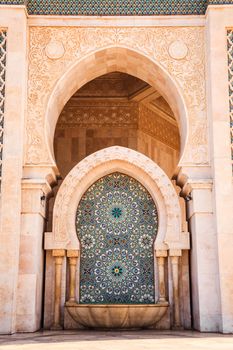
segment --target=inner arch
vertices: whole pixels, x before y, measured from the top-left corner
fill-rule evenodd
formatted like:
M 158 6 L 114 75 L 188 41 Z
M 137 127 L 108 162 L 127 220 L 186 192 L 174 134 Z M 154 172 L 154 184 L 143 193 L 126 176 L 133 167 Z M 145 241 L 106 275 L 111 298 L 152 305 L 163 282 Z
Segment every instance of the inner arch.
M 62 178 L 79 162 L 85 157 L 102 149 L 114 146 L 121 146 L 136 150 L 148 156 L 162 168 L 171 179 L 177 167 L 180 154 L 180 138 L 178 125 L 172 110 L 161 94 L 146 82 L 134 76 L 116 71 L 101 76 L 87 83 L 72 96 L 65 106 L 59 118 L 56 128 L 54 140 L 54 147 L 56 163 Z
M 57 83 L 50 97 L 47 107 L 45 119 L 45 136 L 51 161 L 55 165 L 53 142 L 56 124 L 59 116 L 65 104 L 76 91 L 90 81 L 102 75 L 116 71 L 126 73 L 136 77 L 144 81 L 156 89 L 165 99 L 171 108 L 177 121 L 180 135 L 181 145 L 180 160 L 184 152 L 186 142 L 188 135 L 188 120 L 186 107 L 184 99 L 176 80 L 161 66 L 157 63 L 140 53 L 131 49 L 120 47 L 111 47 L 96 52 L 89 55 L 83 59 L 75 63 L 60 79 Z

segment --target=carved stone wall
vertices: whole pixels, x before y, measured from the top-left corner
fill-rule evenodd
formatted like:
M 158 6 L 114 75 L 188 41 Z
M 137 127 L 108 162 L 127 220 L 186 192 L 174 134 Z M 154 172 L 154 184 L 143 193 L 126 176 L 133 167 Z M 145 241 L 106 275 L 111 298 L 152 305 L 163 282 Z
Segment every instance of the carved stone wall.
M 136 102 L 120 101 L 105 99 L 99 99 L 94 101 L 90 98 L 83 100 L 75 100 L 71 99 L 65 107 L 61 114 L 56 128 L 54 140 L 54 149 L 56 161 L 60 174 L 64 178 L 73 167 L 80 161 L 87 156 L 103 148 L 115 145 L 126 147 L 137 150 L 138 105 Z
M 178 150 L 180 145 L 179 134 L 177 128 L 177 126 L 173 125 L 167 121 L 157 115 L 155 119 L 153 111 L 148 108 L 142 104 L 140 104 L 139 113 L 139 130 L 153 137 L 167 145 L 173 149 Z
M 130 101 L 128 99 L 100 98 L 77 98 L 75 94 L 69 101 L 64 108 L 59 118 L 56 129 L 54 140 L 54 150 L 56 162 L 60 173 L 63 178 L 67 175 L 70 170 L 80 161 L 87 156 L 101 149 L 116 145 L 130 148 L 141 152 L 153 159 L 165 172 L 170 178 L 173 174 L 177 166 L 180 149 L 180 144 L 178 128 L 175 120 L 170 121 L 160 116 L 154 111 L 148 108 L 140 102 Z
M 175 27 L 165 28 L 106 28 L 102 27 L 88 28 L 74 28 L 30 27 L 29 67 L 28 96 L 27 143 L 25 164 L 51 164 L 45 136 L 45 114 L 49 98 L 55 85 L 68 69 L 88 55 L 109 47 L 124 47 L 138 52 L 142 55 L 160 64 L 176 81 L 183 95 L 188 109 L 189 125 L 189 134 L 183 157 L 182 164 L 206 164 L 208 160 L 206 105 L 205 92 L 204 47 L 204 29 L 200 27 L 179 28 Z M 86 69 L 88 73 L 88 59 Z

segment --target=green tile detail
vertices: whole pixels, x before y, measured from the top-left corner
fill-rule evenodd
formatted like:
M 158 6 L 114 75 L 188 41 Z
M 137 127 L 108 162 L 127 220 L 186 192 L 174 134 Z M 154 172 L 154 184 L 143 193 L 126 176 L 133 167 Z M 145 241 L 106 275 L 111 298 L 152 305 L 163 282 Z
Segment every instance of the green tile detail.
M 142 16 L 145 15 L 199 15 L 204 14 L 208 5 L 223 4 L 233 4 L 233 0 L 142 0 L 67 0 L 0 0 L 0 4 L 10 4 L 19 5 L 26 4 L 27 6 L 28 13 L 34 15 L 75 15 L 98 16 L 109 15 L 107 16 L 134 15 Z
M 22 0 L 0 0 L 0 4 L 9 5 L 25 5 L 26 3 L 26 1 Z

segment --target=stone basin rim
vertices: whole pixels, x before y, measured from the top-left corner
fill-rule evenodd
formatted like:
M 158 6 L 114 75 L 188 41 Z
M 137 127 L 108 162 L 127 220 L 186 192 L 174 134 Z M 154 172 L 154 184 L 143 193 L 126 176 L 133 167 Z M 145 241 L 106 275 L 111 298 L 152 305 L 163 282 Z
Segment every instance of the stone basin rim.
M 80 304 L 76 302 L 72 302 L 68 301 L 65 304 L 65 306 L 70 307 L 90 308 L 121 308 L 119 307 L 126 308 L 139 308 L 144 307 L 142 308 L 155 307 L 165 307 L 169 306 L 169 302 L 165 302 L 150 304 Z

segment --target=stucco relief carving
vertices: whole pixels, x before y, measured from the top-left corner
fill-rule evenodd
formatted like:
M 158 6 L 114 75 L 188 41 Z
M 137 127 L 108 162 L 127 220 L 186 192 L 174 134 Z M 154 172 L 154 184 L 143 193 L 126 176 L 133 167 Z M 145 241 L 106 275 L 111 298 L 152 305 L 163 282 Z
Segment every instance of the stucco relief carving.
M 60 116 L 58 122 L 59 128 L 65 128 L 79 125 L 79 126 L 83 127 L 92 126 L 98 127 L 103 126 L 122 127 L 137 128 L 138 124 L 138 103 L 134 102 L 120 102 L 114 101 L 110 102 L 102 101 L 90 101 L 87 103 L 81 101 L 75 103 L 75 105 L 65 107 Z
M 162 118 L 158 116 L 152 111 L 141 103 L 139 110 L 139 121 L 138 126 L 140 130 L 164 143 L 168 145 L 174 149 L 178 150 L 180 145 L 179 142 L 179 131 L 177 127 Z
M 204 163 L 208 162 L 205 86 L 204 57 L 204 29 L 199 27 L 185 28 L 107 28 L 102 27 L 88 28 L 75 28 L 31 27 L 30 35 L 28 98 L 28 110 L 27 131 L 28 137 L 26 155 L 26 163 L 30 164 L 41 163 L 46 164 L 50 163 L 44 133 L 44 116 L 49 97 L 55 84 L 65 71 L 75 62 L 81 60 L 84 56 L 108 47 L 120 46 L 129 48 L 157 61 L 175 78 L 183 92 L 188 108 L 190 137 L 181 164 L 194 163 Z M 59 60 L 50 60 L 45 53 L 45 48 L 50 41 L 63 41 L 65 53 Z M 181 38 L 188 48 L 187 56 L 182 60 L 173 60 L 169 54 L 169 46 Z
M 56 247 L 67 249 L 77 249 L 77 239 L 74 219 L 77 207 L 82 195 L 92 183 L 88 182 L 93 178 L 93 173 L 99 177 L 106 175 L 106 163 L 110 167 L 117 161 L 122 162 L 122 167 L 127 169 L 127 165 L 131 165 L 131 170 L 135 178 L 139 180 L 136 175 L 141 170 L 145 183 L 143 184 L 156 198 L 160 224 L 157 238 L 158 244 L 166 244 L 169 249 L 189 249 L 189 242 L 188 235 L 181 232 L 181 212 L 178 197 L 172 184 L 167 176 L 160 167 L 147 157 L 140 153 L 123 147 L 115 146 L 99 151 L 87 157 L 75 166 L 66 177 L 58 191 L 54 207 L 53 218 L 53 236 L 46 234 L 45 249 L 56 249 Z M 152 180 L 152 186 L 146 184 Z M 155 186 L 156 186 L 158 195 L 155 194 Z M 99 166 L 103 166 L 102 170 L 98 170 Z M 149 181 L 145 178 L 148 177 Z

